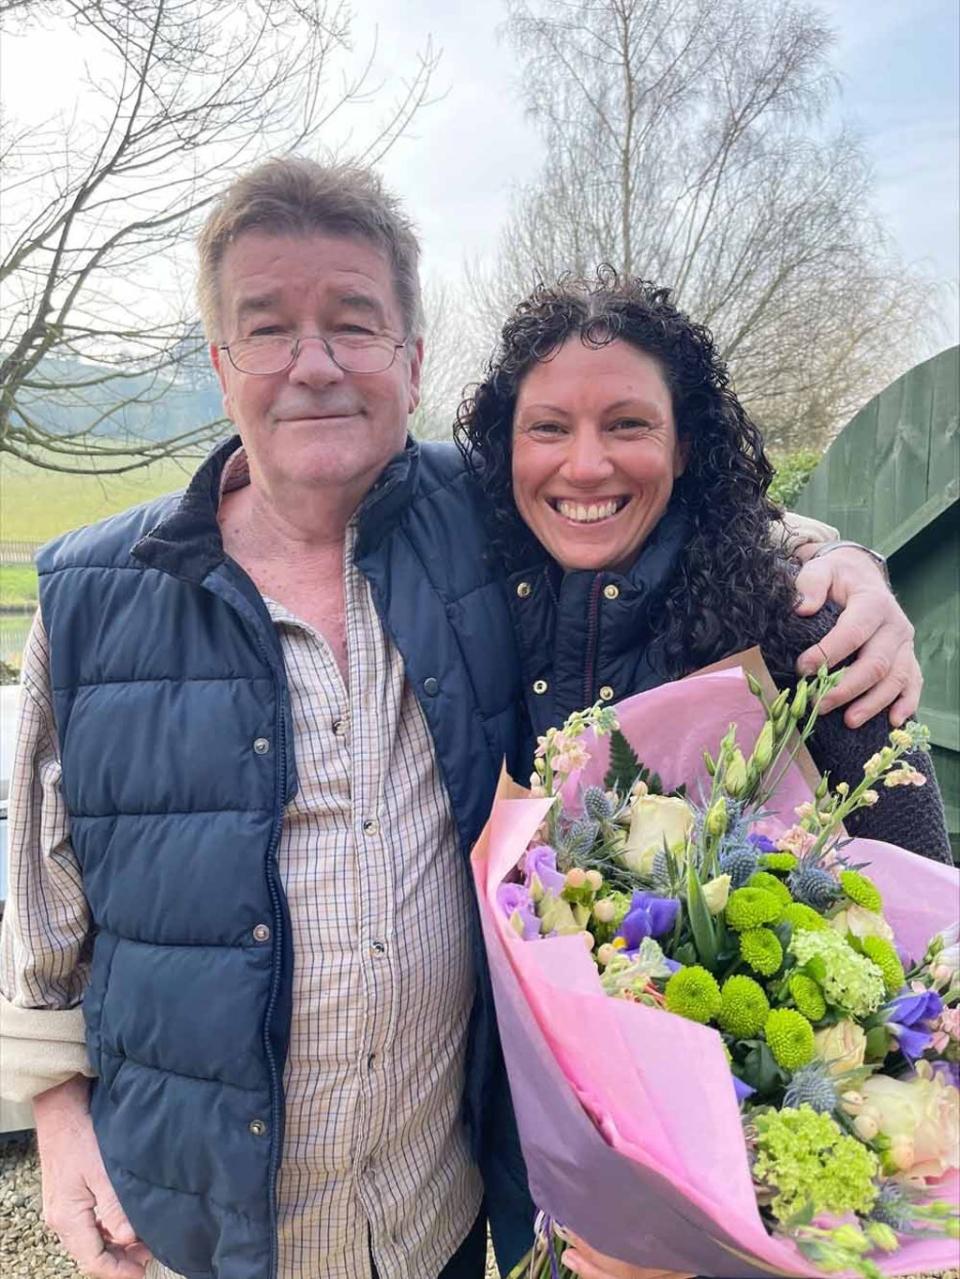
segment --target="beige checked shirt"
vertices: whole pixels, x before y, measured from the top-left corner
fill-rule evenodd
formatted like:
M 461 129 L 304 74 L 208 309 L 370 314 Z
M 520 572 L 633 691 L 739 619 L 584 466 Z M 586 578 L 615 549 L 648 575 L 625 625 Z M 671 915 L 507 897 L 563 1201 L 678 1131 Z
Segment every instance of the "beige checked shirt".
M 366 581 L 354 566 L 352 527 L 343 557 L 349 673 L 345 684 L 323 636 L 272 601 L 265 601 L 280 635 L 294 719 L 299 790 L 285 813 L 278 859 L 293 921 L 294 1017 L 285 1074 L 286 1130 L 278 1189 L 280 1275 L 285 1279 L 369 1279 L 371 1251 L 380 1275 L 392 1279 L 434 1279 L 464 1238 L 479 1211 L 482 1190 L 460 1119 L 467 1023 L 473 994 L 470 885 L 427 727 L 397 652 L 380 625 Z M 80 1003 L 86 978 L 84 948 L 90 923 L 59 785 L 60 766 L 50 693 L 47 639 L 38 617 L 24 655 L 19 733 L 11 781 L 11 885 L 0 945 L 0 989 L 3 999 L 6 1090 L 33 1095 L 86 1068 Z M 151 1279 L 171 1274 L 159 1265 L 150 1268 Z

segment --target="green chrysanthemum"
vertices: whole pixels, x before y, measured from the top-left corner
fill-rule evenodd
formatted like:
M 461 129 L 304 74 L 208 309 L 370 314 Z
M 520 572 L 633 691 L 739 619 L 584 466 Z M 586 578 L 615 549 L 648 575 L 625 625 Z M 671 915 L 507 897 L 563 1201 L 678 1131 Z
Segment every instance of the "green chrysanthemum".
M 753 979 L 745 975 L 735 975 L 725 981 L 721 990 L 721 1005 L 716 1020 L 723 1030 L 738 1038 L 751 1038 L 758 1035 L 770 1010 L 767 997 L 762 987 Z
M 730 927 L 737 931 L 742 931 L 759 927 L 777 921 L 783 909 L 783 904 L 772 894 L 761 888 L 743 887 L 730 894 L 725 910 L 725 918 Z
M 904 969 L 893 945 L 885 939 L 877 936 L 869 936 L 862 939 L 860 943 L 864 955 L 878 967 L 883 977 L 885 990 L 888 995 L 896 994 L 905 984 L 906 980 Z
M 798 859 L 795 854 L 784 851 L 779 851 L 762 854 L 759 859 L 759 865 L 768 871 L 786 873 L 795 869 L 798 864 Z
M 846 896 L 852 901 L 868 910 L 878 913 L 882 911 L 883 903 L 880 892 L 869 878 L 857 871 L 849 870 L 842 870 L 839 876 L 839 882 Z
M 681 969 L 672 975 L 665 986 L 665 1003 L 667 1010 L 704 1025 L 715 1018 L 721 1007 L 721 992 L 715 977 L 699 964 Z
M 767 870 L 757 870 L 747 882 L 747 887 L 758 887 L 774 896 L 784 907 L 793 901 L 792 894 L 784 881 Z
M 744 931 L 740 937 L 740 955 L 744 962 L 753 970 L 763 976 L 771 976 L 779 970 L 783 961 L 783 947 L 772 929 L 762 927 Z
M 770 893 L 784 906 L 789 904 L 794 900 L 786 884 L 768 871 L 761 870 L 754 873 L 747 882 L 747 886 L 759 888 Z
M 819 986 L 812 978 L 802 973 L 795 973 L 789 978 L 788 989 L 798 1010 L 813 1023 L 826 1016 L 826 1002 Z
M 823 931 L 829 927 L 828 921 L 812 908 L 804 903 L 793 902 L 784 908 L 780 922 L 789 924 L 793 930 Z
M 775 1191 L 771 1204 L 772 1212 L 781 1220 L 787 1220 L 804 1210 L 840 1216 L 848 1212 L 868 1213 L 875 1202 L 878 1190 L 874 1180 L 878 1171 L 878 1159 L 869 1148 L 855 1138 L 845 1134 L 829 1114 L 817 1114 L 808 1104 L 795 1108 L 765 1111 L 756 1115 L 757 1155 L 753 1169 L 754 1179 Z
M 812 1060 L 815 1052 L 814 1032 L 810 1022 L 798 1011 L 791 1009 L 775 1009 L 769 1013 L 764 1025 L 764 1036 L 776 1062 L 787 1070 L 795 1070 Z

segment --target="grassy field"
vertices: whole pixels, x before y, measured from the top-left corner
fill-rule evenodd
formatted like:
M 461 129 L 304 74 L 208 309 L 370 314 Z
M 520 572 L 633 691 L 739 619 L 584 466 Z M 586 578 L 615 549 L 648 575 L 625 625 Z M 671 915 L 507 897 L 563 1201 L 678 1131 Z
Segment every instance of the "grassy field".
M 0 462 L 0 541 L 28 540 L 41 542 L 69 529 L 92 522 L 163 493 L 182 488 L 197 464 L 196 460 L 186 459 L 182 462 L 165 461 L 117 476 L 73 476 L 42 470 L 4 456 Z
M 0 564 L 0 606 L 8 608 L 12 607 L 26 608 L 37 603 L 37 583 L 36 572 L 32 565 L 8 565 Z

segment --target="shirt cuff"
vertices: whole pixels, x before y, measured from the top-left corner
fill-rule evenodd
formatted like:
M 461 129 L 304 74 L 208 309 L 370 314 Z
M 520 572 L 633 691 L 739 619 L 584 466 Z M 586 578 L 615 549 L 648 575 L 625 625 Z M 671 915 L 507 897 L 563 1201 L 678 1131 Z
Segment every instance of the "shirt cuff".
M 808 544 L 821 544 L 839 539 L 839 532 L 835 528 L 812 517 L 785 511 L 779 525 L 775 524 L 771 525 L 771 540 L 788 556 L 792 556 L 798 547 Z
M 12 1101 L 24 1102 L 78 1074 L 93 1077 L 96 1073 L 89 1065 L 85 1043 L 85 1027 L 81 1008 L 58 1010 L 21 1008 L 0 996 L 0 1094 Z

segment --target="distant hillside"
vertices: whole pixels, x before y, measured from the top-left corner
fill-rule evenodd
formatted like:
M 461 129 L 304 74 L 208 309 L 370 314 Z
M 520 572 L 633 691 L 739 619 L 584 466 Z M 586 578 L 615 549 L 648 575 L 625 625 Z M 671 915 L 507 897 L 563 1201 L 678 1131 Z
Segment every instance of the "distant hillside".
M 164 440 L 222 417 L 221 395 L 214 373 L 198 358 L 174 380 L 168 374 L 152 376 L 135 374 L 103 381 L 104 367 L 80 360 L 49 359 L 40 363 L 35 380 L 48 382 L 62 389 L 38 391 L 24 389 L 17 398 L 26 413 L 46 430 L 59 435 L 87 431 L 94 423 L 96 436 L 124 441 L 133 439 Z M 76 388 L 69 384 L 90 381 L 95 384 Z

